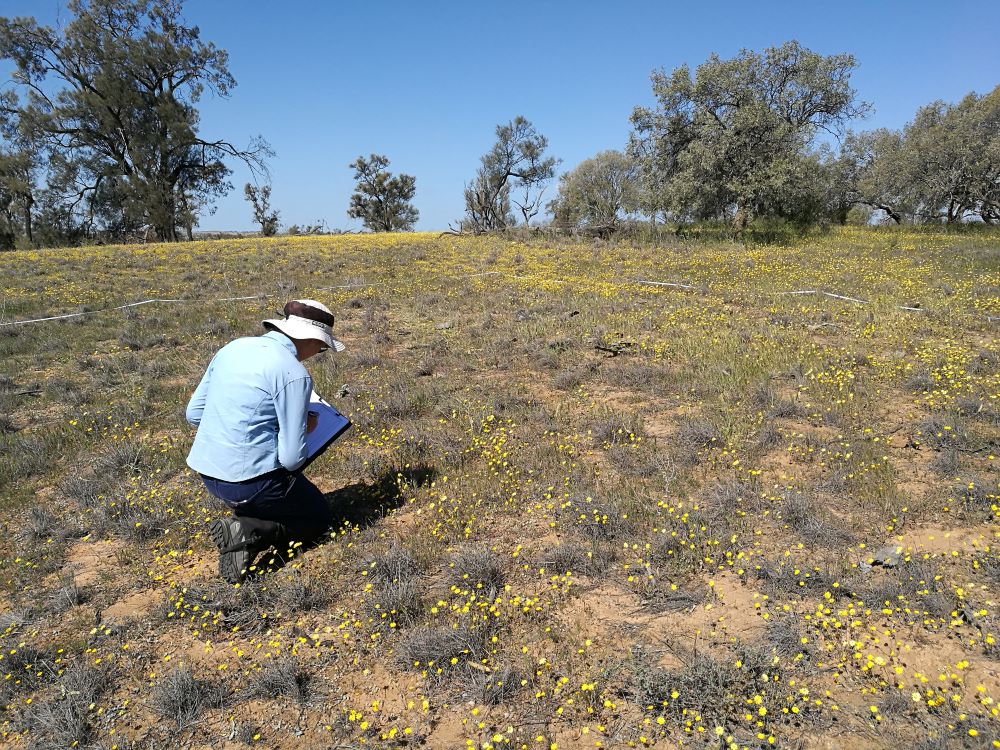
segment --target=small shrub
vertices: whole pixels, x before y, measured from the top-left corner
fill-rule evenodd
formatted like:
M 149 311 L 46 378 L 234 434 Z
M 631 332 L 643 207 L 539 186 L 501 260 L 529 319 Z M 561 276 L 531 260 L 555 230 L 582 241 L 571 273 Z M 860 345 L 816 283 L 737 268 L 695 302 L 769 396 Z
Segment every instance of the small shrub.
M 829 545 L 845 543 L 853 539 L 850 533 L 834 524 L 827 514 L 811 496 L 800 493 L 796 493 L 785 499 L 781 506 L 781 517 L 787 526 L 798 534 L 806 543 L 814 545 Z
M 59 519 L 55 516 L 42 508 L 38 506 L 32 506 L 28 511 L 24 527 L 25 533 L 32 539 L 37 540 L 60 536 L 61 528 Z
M 782 431 L 771 422 L 765 422 L 754 432 L 750 446 L 750 450 L 759 455 L 765 454 L 781 443 L 784 437 Z
M 538 561 L 541 566 L 554 572 L 564 573 L 569 572 L 585 572 L 590 562 L 587 552 L 584 548 L 576 544 L 564 543 L 552 548 L 541 555 Z
M 646 478 L 657 476 L 669 483 L 677 474 L 676 465 L 669 452 L 665 449 L 653 446 L 652 442 L 646 442 L 639 444 L 631 443 L 612 445 L 608 448 L 608 460 L 621 475 L 628 476 Z
M 996 481 L 992 479 L 987 479 L 978 475 L 969 475 L 960 478 L 955 491 L 964 510 L 972 512 L 989 511 L 997 501 L 1000 490 Z
M 494 552 L 483 550 L 465 550 L 458 555 L 451 565 L 449 572 L 449 577 L 453 583 L 460 586 L 481 589 L 486 593 L 487 597 L 492 598 L 504 585 L 506 576 L 500 559 Z
M 471 675 L 469 691 L 478 703 L 489 706 L 498 706 L 506 703 L 516 696 L 523 688 L 522 683 L 524 679 L 518 671 L 509 667 L 504 668 L 491 672 L 476 672 Z
M 917 393 L 926 392 L 932 390 L 935 386 L 935 381 L 928 371 L 924 370 L 917 370 L 908 377 L 904 382 L 904 387 L 912 392 Z
M 70 572 L 61 576 L 59 588 L 50 596 L 49 609 L 53 612 L 59 613 L 85 602 L 84 593 L 77 584 L 74 575 Z
M 915 441 L 936 449 L 953 449 L 965 446 L 968 441 L 966 433 L 956 421 L 933 416 L 917 424 L 915 430 Z
M 252 576 L 237 588 L 216 579 L 203 587 L 189 587 L 183 598 L 186 604 L 199 607 L 199 611 L 212 611 L 222 615 L 218 620 L 218 626 L 248 635 L 254 635 L 266 631 L 273 623 L 272 616 L 280 606 L 280 588 L 262 582 L 260 576 Z M 169 606 L 168 611 L 177 607 Z
M 364 369 L 382 366 L 384 360 L 378 349 L 373 346 L 366 347 L 362 346 L 353 356 L 354 367 Z
M 956 409 L 959 415 L 970 418 L 993 425 L 1000 425 L 1000 412 L 992 408 L 982 400 L 978 398 L 968 397 L 959 397 L 955 403 Z
M 416 387 L 406 381 L 398 380 L 389 385 L 387 394 L 376 406 L 377 413 L 381 418 L 394 421 L 420 417 L 426 415 L 433 406 L 435 398 L 427 389 Z
M 793 418 L 805 416 L 805 409 L 797 402 L 792 400 L 781 398 L 777 398 L 765 415 L 770 418 Z
M 225 693 L 220 687 L 207 681 L 196 679 L 189 667 L 180 667 L 167 674 L 154 688 L 151 695 L 150 705 L 152 709 L 165 719 L 173 722 L 179 730 L 189 725 L 199 717 L 205 709 L 221 707 L 225 698 Z
M 146 541 L 161 536 L 168 525 L 169 521 L 164 509 L 154 501 L 150 503 L 139 498 L 130 498 L 126 497 L 107 502 L 102 511 L 107 521 L 123 536 L 134 541 Z
M 754 412 L 758 412 L 766 414 L 770 412 L 777 403 L 778 397 L 769 382 L 765 380 L 756 384 L 750 391 L 746 399 L 746 405 Z
M 69 498 L 77 502 L 81 508 L 86 509 L 98 507 L 102 496 L 109 490 L 105 479 L 94 476 L 82 476 L 74 474 L 65 480 L 60 486 L 61 492 Z
M 384 554 L 368 560 L 363 564 L 369 579 L 383 584 L 407 582 L 417 575 L 419 571 L 417 564 L 408 550 L 394 543 Z
M 401 643 L 397 653 L 397 661 L 400 668 L 417 669 L 427 672 L 428 677 L 441 677 L 448 673 L 457 669 L 467 669 L 467 662 L 480 660 L 485 652 L 485 632 L 457 629 L 446 626 L 438 626 L 414 631 Z
M 712 422 L 706 419 L 690 418 L 682 422 L 679 426 L 673 441 L 679 460 L 684 463 L 697 463 L 699 451 L 721 443 L 722 435 L 718 427 Z
M 606 446 L 631 443 L 643 436 L 643 423 L 640 415 L 630 413 L 609 411 L 592 427 L 592 433 L 596 444 Z
M 92 465 L 96 476 L 106 475 L 110 477 L 128 476 L 141 473 L 151 466 L 143 445 L 136 440 L 122 440 L 114 443 L 103 452 L 94 458 Z
M 278 602 L 290 611 L 314 611 L 324 608 L 330 601 L 334 592 L 313 582 L 305 580 L 301 574 L 294 573 L 277 585 L 278 591 L 277 596 Z M 272 587 L 276 585 L 273 581 Z
M 554 377 L 552 382 L 554 387 L 560 390 L 569 391 L 575 390 L 584 380 L 587 374 L 587 369 L 578 367 L 560 372 Z
M 251 695 L 258 698 L 273 699 L 281 697 L 291 698 L 300 703 L 305 703 L 313 693 L 314 678 L 307 670 L 302 667 L 295 658 L 283 658 L 268 664 L 253 680 L 251 690 Z
M 974 567 L 985 575 L 995 583 L 1000 585 L 1000 556 L 994 553 L 982 553 L 975 558 L 974 563 Z
M 6 642 L 0 657 L 0 671 L 11 677 L 0 680 L 0 705 L 5 705 L 16 695 L 32 691 L 40 684 L 46 675 L 54 674 L 56 668 L 53 658 L 31 646 L 21 646 Z
M 844 592 L 843 588 L 831 587 L 836 579 L 826 571 L 816 568 L 807 569 L 799 568 L 795 565 L 765 560 L 744 574 L 760 582 L 764 591 L 770 595 L 782 594 L 790 592 L 805 593 L 822 593 L 829 590 L 836 592 Z
M 631 530 L 633 526 L 611 502 L 601 502 L 588 497 L 583 500 L 569 500 L 560 508 L 559 514 L 569 521 L 588 539 L 595 543 L 616 540 Z
M 370 591 L 365 604 L 365 611 L 374 622 L 377 630 L 385 628 L 394 629 L 411 625 L 416 621 L 422 609 L 420 590 L 413 581 L 407 580 L 402 582 L 391 582 L 375 587 Z
M 1000 357 L 996 352 L 985 349 L 978 352 L 970 361 L 966 367 L 967 372 L 976 375 L 988 375 L 997 372 L 1000 367 Z
M 87 745 L 94 737 L 96 729 L 92 720 L 91 707 L 109 687 L 110 676 L 107 672 L 93 667 L 74 665 L 67 669 L 59 683 L 60 693 L 50 698 L 33 702 L 28 716 L 29 724 L 36 733 L 35 748 L 67 748 Z
M 119 342 L 123 348 L 134 351 L 147 349 L 161 345 L 166 341 L 166 337 L 163 333 L 156 331 L 152 331 L 140 326 L 129 326 L 119 335 Z
M 630 363 L 617 357 L 602 368 L 602 379 L 610 385 L 631 390 L 656 390 L 667 372 L 664 367 L 640 363 Z
M 954 608 L 954 602 L 945 595 L 938 580 L 935 568 L 927 562 L 920 561 L 907 563 L 895 568 L 886 569 L 871 575 L 859 585 L 854 587 L 855 596 L 874 608 L 885 608 L 894 612 L 899 609 L 902 615 L 909 616 L 906 611 L 938 618 L 946 618 Z
M 732 692 L 736 672 L 727 664 L 722 664 L 709 654 L 696 654 L 680 671 L 669 671 L 658 667 L 645 665 L 636 670 L 631 687 L 632 695 L 639 705 L 657 707 L 670 706 L 672 714 L 682 714 L 685 710 L 693 715 L 702 715 L 707 722 L 714 723 L 724 718 L 727 711 L 726 696 Z
M 0 442 L 0 454 L 4 455 L 0 477 L 0 487 L 5 478 L 9 481 L 16 481 L 41 475 L 51 468 L 52 456 L 45 441 L 42 437 L 20 433 L 5 436 L 5 441 Z
M 960 464 L 960 457 L 958 451 L 953 449 L 948 449 L 937 453 L 933 459 L 929 462 L 929 467 L 932 471 L 940 476 L 948 478 L 952 478 L 956 476 L 959 470 Z
M 765 508 L 765 504 L 761 497 L 761 485 L 755 478 L 748 480 L 728 477 L 717 481 L 707 487 L 702 493 L 706 506 L 723 513 L 730 514 L 740 510 L 755 513 L 761 513 Z
M 667 612 L 675 612 L 690 611 L 705 600 L 705 596 L 699 593 L 695 593 L 687 590 L 666 585 L 664 579 L 658 579 L 655 585 L 645 591 L 645 598 L 642 603 L 644 608 L 655 615 Z
M 765 627 L 764 640 L 774 648 L 776 653 L 785 658 L 792 658 L 801 653 L 806 653 L 806 646 L 802 641 L 802 632 L 789 617 L 781 620 L 770 620 Z

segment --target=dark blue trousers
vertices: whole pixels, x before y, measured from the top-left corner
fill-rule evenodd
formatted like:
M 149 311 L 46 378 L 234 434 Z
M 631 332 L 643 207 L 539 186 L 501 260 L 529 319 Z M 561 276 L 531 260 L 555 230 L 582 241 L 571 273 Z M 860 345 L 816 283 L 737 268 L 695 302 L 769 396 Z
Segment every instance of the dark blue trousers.
M 258 477 L 241 482 L 229 482 L 202 475 L 203 482 L 210 493 L 225 503 L 241 521 L 246 522 L 259 538 L 255 544 L 263 549 L 272 545 L 279 549 L 293 542 L 309 545 L 321 537 L 333 524 L 333 513 L 322 492 L 303 475 L 280 469 Z

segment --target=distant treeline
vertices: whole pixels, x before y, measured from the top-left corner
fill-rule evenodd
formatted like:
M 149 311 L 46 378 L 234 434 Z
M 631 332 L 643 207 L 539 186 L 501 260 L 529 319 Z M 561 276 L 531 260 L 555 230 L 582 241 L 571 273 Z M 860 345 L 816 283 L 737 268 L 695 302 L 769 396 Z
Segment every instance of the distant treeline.
M 521 115 L 496 128 L 496 141 L 464 188 L 465 214 L 455 223 L 455 231 L 486 232 L 536 224 L 548 214 L 554 229 L 612 232 L 624 225 L 716 223 L 740 232 L 763 222 L 798 227 L 838 223 L 1000 223 L 1000 86 L 984 96 L 971 93 L 958 103 L 934 102 L 919 109 L 904 129 L 853 132 L 848 124 L 872 110 L 849 85 L 856 63 L 850 54 L 819 56 L 793 41 L 761 52 L 745 51 L 727 61 L 713 55 L 693 71 L 687 66 L 651 74 L 655 106 L 635 108 L 628 144 L 596 154 L 559 178 L 555 196 L 544 202 L 560 160 L 547 153 L 549 142 Z M 200 134 L 198 103 L 206 89 L 223 98 L 235 87 L 226 52 L 200 38 L 197 27 L 185 25 L 176 0 L 69 0 L 70 21 L 59 31 L 39 25 L 33 18 L 0 18 L 0 57 L 13 66 L 12 86 L 0 92 L 0 249 L 118 241 L 191 239 L 200 219 L 212 213 L 215 200 L 231 191 L 231 163 L 243 162 L 255 178 L 243 191 L 263 235 L 279 231 L 279 212 L 271 207 L 268 161 L 275 155 L 261 136 L 244 146 Z M 416 177 L 388 172 L 389 158 L 373 153 L 352 163 L 356 187 L 346 214 L 372 231 L 407 231 L 416 223 Z M 307 233 L 326 230 L 324 221 L 290 230 Z

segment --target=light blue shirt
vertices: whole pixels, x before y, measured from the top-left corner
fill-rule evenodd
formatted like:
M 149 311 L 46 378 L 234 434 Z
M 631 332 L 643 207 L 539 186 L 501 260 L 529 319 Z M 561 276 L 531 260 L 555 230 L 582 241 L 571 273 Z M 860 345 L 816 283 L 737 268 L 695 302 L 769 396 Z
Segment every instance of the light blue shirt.
M 233 482 L 247 480 L 280 468 L 293 471 L 306 460 L 306 423 L 308 406 L 313 387 L 311 377 L 298 359 L 294 342 L 282 333 L 271 331 L 261 336 L 236 339 L 220 349 L 212 360 L 189 402 L 186 412 L 187 421 L 199 428 L 186 462 L 194 471 L 221 480 Z

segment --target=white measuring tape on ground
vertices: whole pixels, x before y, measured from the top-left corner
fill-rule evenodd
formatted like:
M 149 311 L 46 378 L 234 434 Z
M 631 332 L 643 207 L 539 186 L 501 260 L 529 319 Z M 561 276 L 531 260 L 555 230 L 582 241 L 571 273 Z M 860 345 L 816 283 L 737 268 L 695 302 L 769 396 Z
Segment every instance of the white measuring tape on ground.
M 170 298 L 153 298 L 131 303 L 95 310 L 64 314 L 39 318 L 4 322 L 0 322 L 0 327 L 4 327 L 49 321 L 67 319 L 132 308 L 154 303 L 212 302 L 218 302 L 241 301 L 257 299 L 263 299 L 278 295 L 271 293 L 245 296 L 207 299 L 201 298 L 174 299 Z M 368 285 L 362 283 L 324 287 L 319 287 L 320 290 L 363 287 Z
M 759 294 L 780 296 L 799 295 L 816 295 L 866 305 L 871 304 L 870 301 L 816 289 L 805 289 L 780 292 L 763 292 Z M 638 279 L 634 283 L 657 286 L 674 287 L 693 290 L 708 288 L 673 282 L 666 282 Z M 912 306 L 896 305 L 898 309 L 914 312 L 928 313 L 927 309 Z M 983 315 L 990 322 L 1000 320 L 998 316 Z
M 154 298 L 102 309 L 14 321 L 0 322 L 0 327 L 6 327 L 73 318 L 126 309 L 154 303 L 213 302 L 243 301 L 278 296 L 274 293 L 235 297 L 204 299 L 184 299 Z M 870 301 L 816 289 L 805 289 L 782 292 L 763 292 L 764 295 L 782 296 L 799 295 L 817 295 L 864 305 L 872 304 Z M 635 279 L 623 283 L 692 290 L 703 290 L 710 291 L 710 287 L 692 285 L 678 282 L 641 279 Z M 506 273 L 498 271 L 476 273 L 452 276 L 456 279 L 477 278 L 488 276 L 499 276 L 521 280 L 532 280 L 532 277 Z M 363 282 L 315 288 L 321 291 L 329 290 L 367 287 L 372 284 Z M 918 307 L 895 305 L 898 309 L 914 312 L 928 313 L 926 309 Z M 1000 316 L 983 315 L 987 321 L 994 322 L 1000 320 Z M 550 279 L 549 283 L 565 284 L 570 282 L 564 280 Z

